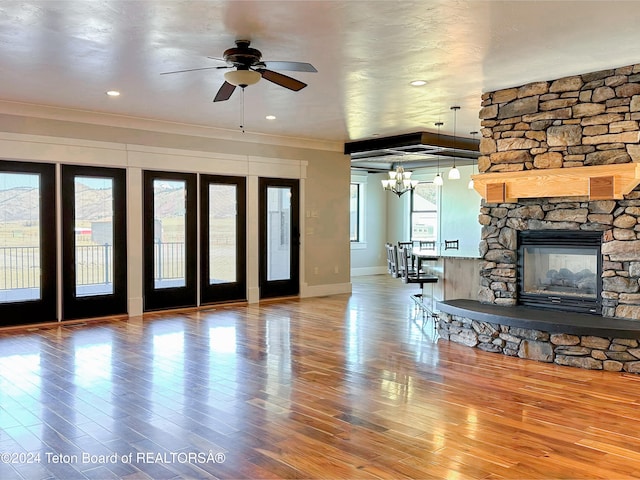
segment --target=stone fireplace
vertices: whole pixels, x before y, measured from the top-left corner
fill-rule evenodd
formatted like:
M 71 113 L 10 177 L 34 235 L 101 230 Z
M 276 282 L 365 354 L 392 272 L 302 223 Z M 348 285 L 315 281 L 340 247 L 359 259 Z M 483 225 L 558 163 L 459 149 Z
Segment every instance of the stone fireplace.
M 476 188 L 484 197 L 478 216 L 482 231 L 479 253 L 482 258 L 477 308 L 465 303 L 444 306 L 438 323 L 441 337 L 490 351 L 587 368 L 640 372 L 640 201 L 639 174 L 634 164 L 640 162 L 640 64 L 536 83 L 483 94 L 481 113 L 482 127 Z M 542 245 L 533 275 L 523 271 L 530 252 L 519 247 L 522 241 L 555 237 L 575 243 L 555 257 L 550 256 L 546 244 Z M 524 303 L 527 314 L 535 318 L 533 327 L 496 312 L 521 311 Z M 631 187 L 621 192 L 622 179 L 614 172 L 627 167 L 631 175 Z M 503 178 L 502 183 L 480 185 L 482 178 Z M 562 264 L 560 255 L 585 256 Z M 598 334 L 598 323 L 611 327 Z M 505 323 L 486 321 L 493 318 L 505 318 Z M 564 174 L 574 175 L 570 180 L 558 180 Z
M 623 67 L 483 94 L 481 156 L 478 163 L 480 173 L 538 171 L 596 166 L 612 167 L 625 163 L 640 163 L 640 64 Z M 598 232 L 602 237 L 602 267 L 601 315 L 640 320 L 640 192 L 637 188 L 621 197 L 592 199 L 588 196 L 562 196 L 560 189 L 557 196 L 520 199 L 514 202 L 496 203 L 483 202 L 479 217 L 482 228 L 480 253 L 484 260 L 481 276 L 480 302 L 507 306 L 518 304 L 517 271 L 518 254 L 517 245 L 518 233 L 529 231 L 551 231 Z M 568 181 L 564 188 L 569 192 L 573 186 Z

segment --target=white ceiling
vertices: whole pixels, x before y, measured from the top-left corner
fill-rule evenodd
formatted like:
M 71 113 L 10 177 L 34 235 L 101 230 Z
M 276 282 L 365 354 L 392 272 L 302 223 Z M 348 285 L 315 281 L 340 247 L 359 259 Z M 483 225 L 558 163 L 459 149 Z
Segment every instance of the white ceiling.
M 482 92 L 640 62 L 640 1 L 456 1 L 452 0 L 394 1 L 222 1 L 0 0 L 0 100 L 38 104 L 237 130 L 242 118 L 242 95 L 239 88 L 227 102 L 211 103 L 226 70 L 207 70 L 162 76 L 160 72 L 221 65 L 207 56 L 219 57 L 240 38 L 250 39 L 266 60 L 302 61 L 313 64 L 319 73 L 282 72 L 309 84 L 295 93 L 264 80 L 245 89 L 245 128 L 250 132 L 341 142 L 426 130 L 435 131 L 434 122 L 444 120 L 443 134 L 453 132 L 452 104 L 461 106 L 457 120 L 458 136 L 480 128 L 478 114 Z M 109 89 L 121 90 L 122 95 L 114 100 L 104 94 Z M 408 85 L 414 79 L 426 79 L 427 85 L 419 88 Z M 266 121 L 266 114 L 276 115 L 277 121 Z

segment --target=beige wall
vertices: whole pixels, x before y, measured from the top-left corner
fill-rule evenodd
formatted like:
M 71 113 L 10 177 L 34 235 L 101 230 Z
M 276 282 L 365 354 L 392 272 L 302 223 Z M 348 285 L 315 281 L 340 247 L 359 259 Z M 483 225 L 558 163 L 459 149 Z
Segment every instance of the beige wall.
M 350 168 L 350 158 L 340 155 L 323 155 L 315 161 L 310 161 L 307 168 L 306 197 L 306 205 L 303 213 L 305 226 L 304 233 L 304 240 L 306 244 L 305 267 L 304 275 L 309 285 L 346 284 L 350 282 L 349 202 Z
M 301 297 L 350 292 L 349 192 L 350 172 L 349 158 L 342 154 L 342 144 L 269 136 L 119 117 L 12 104 L 0 102 L 0 159 L 111 166 L 127 168 L 128 186 L 129 314 L 139 314 L 142 310 L 142 233 L 141 229 L 142 201 L 141 171 L 148 169 L 247 176 L 248 222 L 247 259 L 248 263 L 248 301 L 258 300 L 257 181 L 259 177 L 299 178 L 301 187 Z

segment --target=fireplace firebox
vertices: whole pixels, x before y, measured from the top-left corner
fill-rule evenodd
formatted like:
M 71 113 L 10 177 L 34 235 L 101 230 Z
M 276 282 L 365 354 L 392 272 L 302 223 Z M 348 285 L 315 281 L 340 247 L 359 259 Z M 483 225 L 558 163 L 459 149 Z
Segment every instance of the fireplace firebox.
M 517 280 L 518 286 L 518 302 L 523 305 L 535 307 L 594 314 L 598 315 L 602 313 L 601 297 L 602 281 L 601 232 L 565 231 L 551 230 L 537 231 L 519 231 L 518 242 Z

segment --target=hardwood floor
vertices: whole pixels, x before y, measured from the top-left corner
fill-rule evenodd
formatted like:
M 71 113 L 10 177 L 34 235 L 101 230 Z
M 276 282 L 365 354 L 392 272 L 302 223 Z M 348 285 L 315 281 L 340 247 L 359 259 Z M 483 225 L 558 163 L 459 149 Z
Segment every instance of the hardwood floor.
M 0 479 L 145 478 L 422 478 L 426 479 L 635 478 L 640 477 L 640 376 L 556 366 L 486 353 L 433 338 L 432 329 L 412 320 L 413 309 L 408 297 L 418 289 L 387 276 L 354 278 L 354 294 L 218 308 L 185 314 L 167 313 L 119 321 L 0 334 Z

